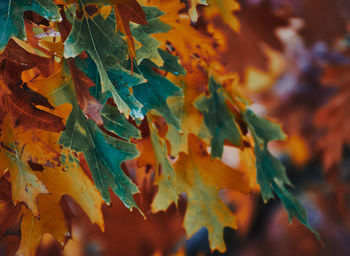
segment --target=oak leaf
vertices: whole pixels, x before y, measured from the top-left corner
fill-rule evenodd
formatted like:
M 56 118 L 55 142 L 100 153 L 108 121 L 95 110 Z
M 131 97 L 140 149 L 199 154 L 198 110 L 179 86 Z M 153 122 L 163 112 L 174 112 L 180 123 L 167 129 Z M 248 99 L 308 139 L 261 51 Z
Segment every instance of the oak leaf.
M 206 151 L 206 145 L 193 135 L 189 135 L 188 154 L 180 153 L 179 158 L 174 164 L 175 174 L 175 179 L 174 186 L 178 194 L 185 192 L 187 196 L 188 206 L 185 214 L 184 225 L 187 235 L 191 236 L 203 226 L 207 228 L 209 232 L 210 248 L 225 251 L 225 245 L 223 239 L 223 230 L 225 226 L 236 228 L 235 217 L 225 204 L 221 200 L 219 196 L 219 191 L 225 188 L 235 190 L 242 193 L 247 193 L 250 191 L 248 183 L 243 173 L 233 169 L 216 159 L 211 159 L 209 155 Z M 169 197 L 166 202 L 163 195 L 165 191 L 158 190 L 151 207 L 153 211 L 165 210 L 172 202 Z M 169 179 L 165 175 L 162 179 Z M 162 198 L 162 202 L 158 201 Z
M 31 1 L 23 0 L 5 0 L 5 3 L 0 5 L 1 6 L 0 13 L 1 17 L 0 22 L 0 51 L 4 47 L 12 36 L 14 36 L 20 39 L 26 39 L 23 15 L 25 11 L 32 11 L 37 13 L 47 19 L 51 21 L 60 21 L 61 19 L 58 6 L 50 0 L 29 0 Z

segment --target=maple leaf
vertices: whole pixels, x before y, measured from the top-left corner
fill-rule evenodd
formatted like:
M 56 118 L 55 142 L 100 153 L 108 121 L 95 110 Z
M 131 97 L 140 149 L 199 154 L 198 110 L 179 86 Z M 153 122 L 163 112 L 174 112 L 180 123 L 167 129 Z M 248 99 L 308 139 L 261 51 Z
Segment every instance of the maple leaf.
M 246 121 L 253 136 L 255 144 L 255 149 L 257 172 L 257 181 L 260 186 L 262 195 L 264 202 L 274 198 L 274 192 L 278 196 L 288 213 L 290 223 L 294 216 L 320 239 L 319 235 L 310 225 L 307 218 L 305 210 L 303 206 L 286 187 L 286 185 L 292 186 L 292 185 L 288 178 L 284 167 L 268 150 L 268 142 L 275 140 L 283 140 L 287 137 L 282 131 L 279 125 L 273 123 L 265 119 L 262 119 L 256 116 L 251 110 L 247 110 L 244 114 L 244 120 Z
M 221 158 L 223 152 L 224 140 L 228 140 L 238 147 L 241 143 L 241 136 L 239 128 L 235 121 L 235 117 L 228 109 L 226 105 L 226 100 L 222 92 L 222 86 L 215 82 L 214 78 L 210 76 L 209 83 L 209 92 L 211 93 L 211 97 L 204 97 L 200 98 L 194 103 L 195 107 L 199 109 L 203 114 L 205 123 L 212 137 L 211 140 L 211 153 L 212 157 L 216 157 Z
M 61 19 L 58 6 L 50 0 L 5 0 L 5 3 L 1 5 L 0 14 L 1 15 L 0 22 L 0 50 L 6 45 L 10 37 L 14 36 L 20 39 L 26 39 L 24 25 L 23 15 L 25 11 L 32 11 L 37 13 L 43 17 L 51 21 L 60 21 Z
M 208 229 L 211 248 L 221 251 L 225 251 L 225 245 L 223 239 L 223 230 L 225 226 L 236 228 L 236 224 L 234 216 L 225 204 L 221 200 L 219 196 L 219 191 L 224 188 L 231 189 L 244 193 L 248 193 L 250 189 L 243 173 L 233 169 L 216 159 L 211 159 L 206 150 L 206 145 L 193 135 L 189 135 L 188 154 L 180 153 L 179 158 L 174 164 L 175 174 L 175 181 L 173 184 L 178 194 L 185 192 L 188 198 L 188 206 L 185 214 L 184 225 L 187 235 L 190 236 L 199 230 L 203 226 Z M 163 194 L 166 194 L 168 188 L 165 186 L 166 191 L 160 190 L 164 187 L 160 186 L 152 204 L 153 211 L 164 210 L 173 202 L 171 198 L 164 198 Z M 162 179 L 168 179 L 167 174 Z

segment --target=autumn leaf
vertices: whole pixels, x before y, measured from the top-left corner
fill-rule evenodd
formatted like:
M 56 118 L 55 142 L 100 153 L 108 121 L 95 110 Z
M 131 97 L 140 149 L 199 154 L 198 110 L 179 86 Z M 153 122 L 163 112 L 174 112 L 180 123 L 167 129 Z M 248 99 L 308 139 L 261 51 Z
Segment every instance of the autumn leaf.
M 25 11 L 32 11 L 37 13 L 43 17 L 51 21 L 60 21 L 61 19 L 58 6 L 54 4 L 51 0 L 34 0 L 30 1 L 22 0 L 5 0 L 5 3 L 1 5 L 0 13 L 1 17 L 0 22 L 0 49 L 3 49 L 6 45 L 10 38 L 14 36 L 22 40 L 26 39 L 24 24 L 23 15 Z
M 248 124 L 253 136 L 255 144 L 255 149 L 257 172 L 257 180 L 260 186 L 262 195 L 264 202 L 274 198 L 274 192 L 279 197 L 288 213 L 290 223 L 294 216 L 320 239 L 319 234 L 310 225 L 306 215 L 306 212 L 303 206 L 285 186 L 292 186 L 292 185 L 286 174 L 285 169 L 281 162 L 270 153 L 267 146 L 270 141 L 277 140 L 283 140 L 287 137 L 282 131 L 279 125 L 273 123 L 265 119 L 258 118 L 250 109 L 244 113 L 244 118 Z
M 170 239 L 172 233 L 178 240 L 185 229 L 188 238 L 203 227 L 208 230 L 210 249 L 225 252 L 227 240 L 223 235 L 225 227 L 236 228 L 242 222 L 244 234 L 251 234 L 250 226 L 260 214 L 253 205 L 255 195 L 247 196 L 252 191 L 261 194 L 265 203 L 277 195 L 291 220 L 295 217 L 319 238 L 318 233 L 312 229 L 303 206 L 288 188 L 292 186 L 282 162 L 269 151 L 270 141 L 284 140 L 286 136 L 279 125 L 254 115 L 250 108 L 264 112 L 269 105 L 268 93 L 253 96 L 254 102 L 265 100 L 263 106 L 251 104 L 247 96 L 253 81 L 250 70 L 257 70 L 256 74 L 270 69 L 272 51 L 284 62 L 268 79 L 271 85 L 287 73 L 293 61 L 301 63 L 299 69 L 304 70 L 317 63 L 317 77 L 328 57 L 324 54 L 326 45 L 336 52 L 349 50 L 344 31 L 344 16 L 334 18 L 338 28 L 331 32 L 328 24 L 323 31 L 313 28 L 320 17 L 305 17 L 305 13 L 313 6 L 327 17 L 335 17 L 340 8 L 329 6 L 329 13 L 324 13 L 329 4 L 322 1 L 315 7 L 315 1 L 300 1 L 300 9 L 278 9 L 291 1 L 193 0 L 189 1 L 143 0 L 7 0 L 0 4 L 0 192 L 0 236 L 0 252 L 15 252 L 19 255 L 54 254 L 45 249 L 44 234 L 48 233 L 58 253 L 66 245 L 64 254 L 138 254 L 170 255 L 176 252 L 183 253 L 184 242 Z M 321 99 L 330 101 L 317 111 L 313 124 L 320 137 L 317 150 L 324 154 L 325 165 L 334 166 L 340 162 L 343 145 L 347 143 L 344 107 L 348 94 L 345 88 L 348 81 L 342 76 L 347 70 L 347 64 L 338 70 L 327 69 L 329 82 L 337 86 L 339 93 Z M 307 46 L 323 39 L 312 51 L 322 57 L 310 59 Z M 305 27 L 296 28 L 291 13 L 297 17 L 304 17 Z M 289 33 L 295 37 L 289 45 L 282 37 Z M 102 207 L 105 202 L 104 211 L 107 222 L 105 235 Z M 339 62 L 339 55 L 331 53 L 333 62 Z M 81 251 L 69 252 L 73 243 Z M 110 247 L 111 239 L 121 242 Z M 260 85 L 262 76 L 254 76 Z M 298 31 L 304 35 L 305 46 L 302 37 L 297 36 Z M 301 113 L 296 103 L 292 109 Z M 309 112 L 316 113 L 319 104 Z M 305 55 L 302 60 L 291 57 Z M 329 143 L 334 137 L 337 145 Z M 135 207 L 139 212 L 130 213 Z
M 158 187 L 158 192 L 156 197 L 152 205 L 152 209 L 154 212 L 166 209 L 173 201 L 177 206 L 178 195 L 176 190 L 175 181 L 175 172 L 172 165 L 168 159 L 167 148 L 165 141 L 159 136 L 157 131 L 152 122 L 150 124 L 150 135 L 155 157 L 157 161 L 156 173 L 157 177 L 155 183 Z
M 140 132 L 137 128 L 129 123 L 123 114 L 121 114 L 117 108 L 112 106 L 107 103 L 106 103 L 101 111 L 101 115 L 103 120 L 103 124 L 106 129 L 117 134 L 119 136 L 125 139 L 129 140 L 131 137 L 135 138 L 139 138 L 141 137 Z
M 77 95 L 77 100 L 79 104 L 85 115 L 95 121 L 98 125 L 102 125 L 103 121 L 100 113 L 102 106 L 89 92 L 89 88 L 96 86 L 89 78 L 85 73 L 78 69 L 73 60 L 68 60 L 68 64 L 72 78 L 74 82 L 75 88 Z
M 97 188 L 99 189 L 105 201 L 108 203 L 110 202 L 109 187 L 113 190 L 127 207 L 131 209 L 134 207 L 138 208 L 133 198 L 133 194 L 138 193 L 138 188 L 126 175 L 121 168 L 121 163 L 128 159 L 134 158 L 138 156 L 138 152 L 135 145 L 125 141 L 111 137 L 103 133 L 92 120 L 87 120 L 76 101 L 71 97 L 72 93 L 68 85 L 64 85 L 57 98 L 66 98 L 73 106 L 72 111 L 66 123 L 66 130 L 62 132 L 58 143 L 64 146 L 68 151 L 68 155 L 62 154 L 62 162 L 69 166 L 70 161 L 73 165 L 77 160 L 72 151 L 83 153 L 91 171 Z
M 147 83 L 138 85 L 134 87 L 134 94 L 135 98 L 143 104 L 143 113 L 145 114 L 150 110 L 154 109 L 158 112 L 165 118 L 168 123 L 173 125 L 180 130 L 180 124 L 178 119 L 171 111 L 166 101 L 168 97 L 173 96 L 182 96 L 182 90 L 167 79 L 158 73 L 153 70 L 158 67 L 148 60 L 144 60 L 138 67 L 138 69 L 141 73 L 148 81 Z
M 96 14 L 95 16 L 89 16 L 84 7 L 77 15 L 71 31 L 68 37 L 64 43 L 64 55 L 66 58 L 75 57 L 82 53 L 83 51 L 87 51 L 96 64 L 101 82 L 102 88 L 102 92 L 110 92 L 118 107 L 121 112 L 127 115 L 132 111 L 138 112 L 141 106 L 135 101 L 133 106 L 128 106 L 124 99 L 120 95 L 108 75 L 108 70 L 119 73 L 131 73 L 123 67 L 123 63 L 126 61 L 127 53 L 127 46 L 123 39 L 113 29 L 110 24 L 106 22 L 100 14 Z
M 185 5 L 179 1 L 173 1 L 155 0 L 150 4 L 156 6 L 165 13 L 160 19 L 165 23 L 171 26 L 171 30 L 166 33 L 153 34 L 153 37 L 163 42 L 168 42 L 170 49 L 181 59 L 181 64 L 185 67 L 187 71 L 192 71 L 192 60 L 198 58 L 198 56 L 208 62 L 212 60 L 212 56 L 216 56 L 217 52 L 213 47 L 216 42 L 209 34 L 202 33 L 192 26 L 188 15 L 180 15 L 182 10 L 185 8 Z M 144 4 L 149 5 L 148 1 L 143 1 Z
M 153 35 L 157 33 L 164 33 L 170 31 L 170 26 L 160 21 L 159 19 L 164 13 L 156 7 L 144 7 L 143 10 L 144 10 L 147 22 L 147 25 L 144 26 L 136 24 L 131 24 L 131 32 L 135 38 L 141 45 L 141 46 L 136 49 L 136 59 L 138 63 L 145 59 L 149 60 L 155 63 L 156 65 L 161 66 L 163 65 L 163 60 L 158 50 L 162 43 L 155 39 Z
M 116 22 L 116 29 L 123 33 L 126 36 L 131 62 L 133 62 L 133 60 L 136 56 L 134 39 L 130 29 L 130 21 L 142 25 L 147 25 L 146 16 L 142 8 L 136 0 L 130 0 L 132 1 L 127 1 L 114 4 L 114 11 Z
M 230 26 L 233 31 L 235 31 L 239 32 L 240 30 L 240 25 L 239 20 L 234 14 L 234 12 L 241 10 L 239 2 L 235 0 L 231 1 L 232 0 L 208 0 L 208 4 L 211 8 L 206 8 L 205 7 L 204 12 L 207 18 L 212 18 L 215 16 L 220 16 L 225 23 Z
M 38 174 L 39 178 L 45 183 L 47 188 L 51 193 L 47 195 L 42 195 L 38 197 L 38 207 L 41 218 L 37 218 L 30 212 L 24 209 L 21 223 L 22 237 L 22 241 L 16 254 L 23 255 L 34 255 L 42 237 L 46 233 L 50 233 L 59 243 L 63 247 L 70 232 L 67 225 L 63 210 L 60 203 L 62 196 L 67 195 L 71 197 L 79 204 L 89 217 L 92 223 L 97 223 L 103 231 L 104 229 L 104 223 L 101 209 L 103 201 L 99 193 L 90 180 L 84 173 L 83 170 L 77 165 L 67 172 L 59 168 L 48 168 Z
M 189 5 L 190 3 L 189 11 L 188 9 L 189 15 L 190 17 L 192 22 L 197 22 L 198 18 L 198 14 L 196 9 L 199 4 L 203 5 L 207 5 L 207 4 L 206 0 L 190 0 Z
M 171 146 L 171 155 L 176 156 L 180 152 L 188 153 L 188 138 L 189 134 L 195 134 L 207 142 L 208 138 L 210 138 L 210 134 L 207 127 L 204 123 L 203 117 L 201 113 L 194 105 L 194 103 L 198 96 L 205 92 L 208 84 L 208 75 L 196 68 L 196 72 L 188 72 L 182 80 L 181 76 L 179 81 L 184 93 L 184 97 L 180 99 L 174 99 L 171 108 L 177 117 L 178 116 L 181 121 L 181 133 L 172 126 L 169 127 L 166 137 Z M 194 84 L 197 86 L 190 86 Z
M 32 171 L 28 164 L 21 161 L 19 149 L 15 148 L 15 156 L 9 155 L 10 160 L 8 164 L 11 177 L 13 183 L 12 190 L 13 199 L 15 203 L 25 202 L 28 208 L 32 211 L 35 216 L 39 216 L 39 212 L 37 206 L 37 195 L 45 193 L 49 193 L 46 187 L 36 176 Z
M 216 83 L 212 76 L 209 80 L 209 92 L 211 93 L 211 97 L 205 97 L 200 98 L 194 103 L 195 107 L 199 109 L 203 114 L 205 123 L 208 128 L 212 137 L 211 140 L 211 153 L 212 157 L 221 158 L 223 152 L 224 140 L 228 140 L 234 144 L 234 145 L 239 146 L 241 142 L 241 137 L 239 128 L 235 121 L 235 117 L 234 116 L 227 107 L 226 104 L 225 98 L 221 91 L 222 87 Z
M 179 154 L 179 159 L 175 162 L 174 166 L 176 178 L 175 177 L 174 185 L 178 194 L 185 192 L 188 198 L 188 204 L 184 221 L 184 225 L 187 235 L 191 236 L 203 226 L 208 229 L 211 248 L 221 251 L 225 251 L 225 245 L 223 239 L 223 230 L 225 226 L 237 228 L 235 218 L 232 213 L 219 197 L 219 191 L 224 188 L 231 189 L 244 193 L 249 193 L 249 187 L 243 173 L 233 169 L 216 159 L 212 159 L 206 151 L 206 145 L 193 135 L 189 135 L 189 143 L 188 154 L 182 153 Z M 152 206 L 153 211 L 165 210 L 172 202 L 170 198 L 163 198 L 167 191 L 160 190 L 160 186 L 158 192 L 154 199 Z M 169 179 L 165 174 L 162 179 Z
M 0 79 L 3 86 L 7 87 L 8 92 L 1 98 L 4 111 L 10 114 L 12 122 L 17 126 L 21 127 L 24 129 L 41 129 L 58 132 L 64 129 L 64 126 L 61 118 L 36 107 L 41 106 L 53 110 L 54 108 L 45 97 L 34 91 L 29 88 L 26 83 L 22 83 L 21 77 L 22 71 L 32 68 L 36 65 L 45 61 L 45 59 L 31 54 L 26 51 L 12 40 L 11 39 L 0 57 L 1 64 L 0 75 Z M 7 73 L 7 69 L 12 70 L 11 73 Z M 16 61 L 10 61 L 14 56 Z

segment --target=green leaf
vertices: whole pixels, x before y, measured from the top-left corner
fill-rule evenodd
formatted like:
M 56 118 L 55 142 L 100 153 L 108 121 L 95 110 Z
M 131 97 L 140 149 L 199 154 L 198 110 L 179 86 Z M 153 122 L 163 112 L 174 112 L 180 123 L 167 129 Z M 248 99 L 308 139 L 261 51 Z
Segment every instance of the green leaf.
M 137 100 L 142 103 L 143 107 L 142 110 L 144 114 L 153 109 L 157 110 L 165 119 L 168 123 L 174 125 L 180 131 L 180 122 L 178 118 L 174 116 L 166 102 L 167 98 L 171 96 L 182 96 L 183 94 L 182 90 L 167 79 L 152 69 L 158 67 L 150 61 L 146 59 L 142 61 L 138 68 L 139 72 L 149 81 L 147 83 L 141 84 L 134 87 L 134 95 Z
M 282 140 L 286 138 L 280 126 L 269 121 L 258 117 L 250 110 L 247 110 L 243 115 L 244 120 L 246 121 L 253 136 L 255 144 L 255 149 L 257 172 L 257 179 L 260 186 L 263 199 L 265 203 L 270 199 L 274 199 L 274 193 L 279 197 L 288 213 L 290 223 L 294 216 L 304 225 L 309 229 L 320 239 L 319 235 L 310 225 L 308 221 L 306 212 L 303 206 L 292 193 L 288 192 L 287 185 L 292 186 L 292 185 L 288 178 L 283 164 L 268 151 L 268 142 L 274 140 Z
M 203 113 L 205 123 L 212 137 L 211 140 L 211 153 L 212 157 L 222 158 L 224 141 L 227 140 L 238 146 L 241 142 L 241 134 L 239 129 L 235 121 L 235 117 L 228 109 L 225 101 L 225 97 L 222 92 L 222 87 L 215 82 L 214 78 L 210 77 L 209 84 L 209 91 L 212 96 L 208 97 L 204 96 L 195 101 L 194 106 Z
M 104 199 L 108 204 L 111 201 L 108 188 L 111 188 L 114 192 L 126 206 L 131 209 L 134 207 L 138 208 L 132 196 L 138 192 L 138 188 L 123 171 L 120 164 L 126 160 L 136 158 L 139 154 L 135 145 L 125 141 L 111 137 L 103 133 L 97 126 L 94 121 L 86 119 L 77 102 L 73 99 L 74 93 L 66 84 L 55 96 L 65 102 L 69 102 L 73 105 L 73 109 L 66 123 L 66 130 L 62 132 L 58 143 L 70 150 L 83 153 L 91 171 L 96 186 L 100 191 Z M 69 162 L 76 161 L 74 156 L 70 151 L 69 158 Z M 62 159 L 63 164 L 67 164 L 67 159 L 63 154 Z
M 65 42 L 64 56 L 67 58 L 71 57 L 75 57 L 84 51 L 88 52 L 95 63 L 98 71 L 101 82 L 102 92 L 109 92 L 112 96 L 120 111 L 121 112 L 127 115 L 131 112 L 134 113 L 140 113 L 142 105 L 138 103 L 135 99 L 130 100 L 122 96 L 121 88 L 115 88 L 109 76 L 110 74 L 124 78 L 132 75 L 131 72 L 124 67 L 128 56 L 128 51 L 126 42 L 121 37 L 118 33 L 116 33 L 110 23 L 106 22 L 100 14 L 91 17 L 84 11 L 81 20 L 77 16 L 74 21 L 71 33 Z M 120 84 L 123 87 L 129 87 L 128 82 Z M 134 114 L 140 118 L 141 114 Z
M 163 33 L 168 32 L 172 27 L 160 21 L 159 17 L 165 14 L 156 7 L 143 7 L 148 25 L 130 24 L 131 32 L 135 39 L 141 43 L 141 47 L 136 50 L 136 59 L 139 64 L 143 59 L 148 59 L 159 65 L 163 65 L 163 60 L 161 56 L 158 51 L 158 47 L 162 44 L 158 40 L 154 39 L 150 34 L 155 33 Z
M 0 4 L 0 50 L 2 50 L 6 45 L 9 39 L 13 36 L 18 38 L 24 40 L 26 39 L 24 26 L 23 13 L 26 11 L 32 11 L 51 21 L 60 21 L 61 19 L 58 6 L 50 0 L 3 0 Z
M 186 72 L 184 68 L 180 65 L 178 61 L 178 57 L 171 54 L 161 49 L 158 49 L 159 53 L 162 58 L 164 62 L 163 66 L 157 68 L 169 72 L 177 76 L 180 75 L 186 75 Z
M 129 106 L 131 110 L 130 115 L 135 119 L 142 120 L 144 117 L 141 110 L 142 104 L 130 93 L 130 88 L 136 85 L 147 82 L 141 75 L 134 72 L 131 76 L 131 72 L 126 72 L 122 70 L 116 71 L 117 70 L 107 71 L 109 78 L 118 92 L 120 96 L 124 99 L 125 103 Z M 88 76 L 97 86 L 90 89 L 90 93 L 95 96 L 95 98 L 99 100 L 101 104 L 105 104 L 108 98 L 112 96 L 110 92 L 101 93 L 101 85 L 99 76 L 97 68 L 93 60 L 90 58 L 83 60 L 80 58 L 76 58 L 76 63 Z
M 248 110 L 245 114 L 245 119 L 249 124 L 253 124 L 254 128 L 254 132 L 256 133 L 257 137 L 267 143 L 270 141 L 277 140 L 283 140 L 287 139 L 285 134 L 281 129 L 280 125 L 271 122 L 265 119 L 260 118 L 255 115 L 251 110 Z
M 115 133 L 121 137 L 127 139 L 131 137 L 137 138 L 141 138 L 141 136 L 140 132 L 136 127 L 129 123 L 123 114 L 121 114 L 117 108 L 112 106 L 106 103 L 101 111 L 101 115 L 103 120 L 104 127 L 108 130 Z
M 158 132 L 151 121 L 149 126 L 150 132 L 151 140 L 154 152 L 157 162 L 157 171 L 156 183 L 158 186 L 158 192 L 155 197 L 152 203 L 152 209 L 154 212 L 166 209 L 173 201 L 177 205 L 178 195 L 176 190 L 175 179 L 175 172 L 170 162 L 169 163 L 167 148 L 165 141 L 159 137 Z

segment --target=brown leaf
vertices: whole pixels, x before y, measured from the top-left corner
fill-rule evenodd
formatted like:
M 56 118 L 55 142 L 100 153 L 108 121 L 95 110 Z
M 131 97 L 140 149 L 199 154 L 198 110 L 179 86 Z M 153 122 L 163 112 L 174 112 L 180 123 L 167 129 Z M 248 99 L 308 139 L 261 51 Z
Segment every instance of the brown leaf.
M 3 110 L 10 114 L 10 115 L 15 127 L 21 127 L 24 129 L 42 129 L 55 132 L 58 132 L 64 129 L 64 125 L 61 118 L 37 108 L 36 106 L 42 106 L 50 109 L 54 109 L 47 99 L 38 93 L 28 88 L 27 83 L 22 83 L 21 76 L 23 71 L 38 66 L 44 75 L 49 70 L 44 68 L 44 64 L 47 65 L 47 59 L 29 53 L 12 40 L 10 40 L 4 51 L 0 56 L 0 80 L 3 87 L 7 87 L 7 91 L 3 92 L 1 97 Z
M 99 125 L 103 124 L 102 116 L 101 118 L 100 111 L 103 106 L 89 93 L 89 88 L 96 86 L 89 77 L 76 66 L 73 59 L 68 59 L 68 65 L 71 73 L 75 88 L 78 102 L 79 105 L 87 117 L 92 119 Z
M 123 1 L 117 1 L 117 3 L 113 5 L 116 22 L 116 30 L 122 32 L 126 37 L 127 42 L 131 61 L 131 64 L 136 55 L 135 50 L 135 45 L 133 37 L 131 33 L 129 22 L 133 22 L 142 25 L 147 25 L 147 21 L 144 12 L 142 8 L 136 0 L 127 0 Z

